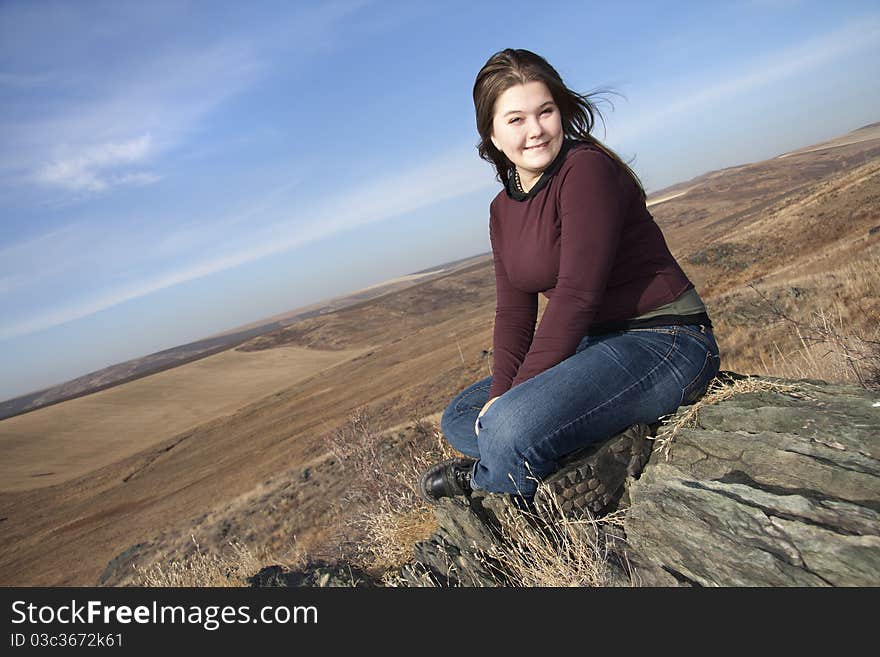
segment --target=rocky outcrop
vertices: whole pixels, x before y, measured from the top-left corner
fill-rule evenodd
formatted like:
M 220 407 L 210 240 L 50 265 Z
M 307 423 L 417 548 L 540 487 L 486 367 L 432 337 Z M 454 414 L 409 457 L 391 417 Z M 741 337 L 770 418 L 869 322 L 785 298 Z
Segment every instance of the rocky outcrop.
M 593 557 L 605 559 L 593 569 L 598 584 L 657 586 L 877 586 L 880 579 L 880 395 L 854 386 L 803 380 L 795 381 L 724 373 L 708 395 L 693 406 L 682 407 L 661 427 L 651 458 L 638 479 L 628 478 L 618 511 L 604 521 L 584 522 L 578 526 Z M 415 545 L 414 560 L 400 572 L 409 585 L 522 585 L 499 547 L 509 526 L 509 501 L 492 495 L 480 498 L 444 500 L 435 510 L 440 529 L 428 540 Z M 572 557 L 571 535 L 550 537 L 561 562 Z M 534 536 L 560 524 L 524 514 Z M 529 549 L 527 540 L 518 549 Z
M 631 505 L 625 523 L 627 542 L 636 558 L 662 568 L 683 582 L 702 585 L 751 586 L 880 585 L 880 395 L 852 386 L 787 381 L 794 389 L 786 392 L 766 390 L 735 395 L 717 404 L 708 404 L 699 409 L 694 426 L 681 431 L 675 437 L 669 458 L 656 460 L 630 488 Z

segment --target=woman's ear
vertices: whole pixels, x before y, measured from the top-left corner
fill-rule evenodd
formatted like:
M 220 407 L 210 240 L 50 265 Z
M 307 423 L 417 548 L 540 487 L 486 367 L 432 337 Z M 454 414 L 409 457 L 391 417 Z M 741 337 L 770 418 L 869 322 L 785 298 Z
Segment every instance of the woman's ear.
M 500 147 L 499 147 L 494 135 L 490 135 L 490 138 L 494 147 L 499 151 L 501 151 Z

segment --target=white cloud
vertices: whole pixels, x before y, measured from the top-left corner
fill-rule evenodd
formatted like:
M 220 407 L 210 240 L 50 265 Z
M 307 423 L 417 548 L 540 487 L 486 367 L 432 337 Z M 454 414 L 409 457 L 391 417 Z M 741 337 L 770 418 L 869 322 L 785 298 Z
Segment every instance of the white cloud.
M 76 191 L 103 191 L 114 185 L 137 183 L 144 184 L 158 180 L 157 176 L 142 172 L 115 174 L 114 169 L 142 162 L 149 157 L 152 147 L 152 137 L 147 134 L 129 140 L 118 142 L 107 142 L 91 146 L 77 154 L 52 161 L 37 172 L 36 179 L 46 185 L 57 186 Z
M 245 241 L 238 237 L 226 244 L 212 246 L 205 238 L 196 253 L 205 255 L 188 265 L 145 279 L 96 292 L 89 297 L 58 306 L 36 314 L 0 325 L 0 339 L 9 339 L 85 317 L 110 307 L 167 288 L 270 256 L 367 224 L 377 222 L 476 191 L 497 186 L 491 166 L 475 157 L 472 144 L 463 144 L 422 165 L 385 178 L 364 183 L 347 194 L 329 195 L 333 200 L 304 209 L 265 226 Z M 56 239 L 41 238 L 15 248 L 19 259 L 45 251 Z M 191 242 L 193 228 L 188 228 L 184 241 Z M 95 244 L 92 250 L 103 251 L 106 245 Z M 119 258 L 127 257 L 125 253 L 116 253 Z M 141 251 L 148 247 L 138 244 Z
M 24 181 L 72 192 L 101 193 L 119 185 L 148 184 L 162 177 L 161 171 L 130 170 L 135 166 L 150 161 L 160 168 L 162 155 L 182 143 L 199 120 L 218 106 L 222 101 L 250 84 L 257 68 L 256 58 L 246 48 L 227 43 L 196 53 L 164 53 L 141 65 L 128 80 L 117 82 L 98 92 L 96 100 L 65 108 L 64 114 L 45 116 L 36 111 L 34 120 L 0 124 L 0 141 L 6 144 L 0 154 L 0 179 L 6 185 L 16 185 Z
M 880 18 L 872 17 L 844 27 L 796 47 L 770 53 L 754 61 L 750 69 L 742 70 L 734 76 L 699 88 L 685 89 L 670 89 L 664 96 L 677 99 L 667 103 L 653 96 L 646 101 L 645 110 L 636 109 L 636 115 L 625 120 L 615 129 L 609 131 L 615 142 L 631 141 L 642 134 L 660 129 L 664 124 L 678 117 L 690 115 L 725 100 L 731 99 L 772 83 L 776 83 L 829 62 L 854 51 L 880 43 Z
M 0 55 L 27 47 L 35 50 L 36 64 L 46 71 L 10 70 L 0 71 L 0 86 L 70 86 L 66 80 L 77 79 L 75 99 L 55 104 L 32 100 L 26 119 L 0 121 L 0 185 L 11 188 L 32 182 L 81 195 L 103 193 L 119 185 L 150 184 L 163 176 L 161 155 L 184 144 L 208 114 L 261 79 L 275 58 L 306 57 L 327 48 L 337 25 L 363 4 L 355 3 L 321 3 L 312 8 L 300 8 L 272 24 L 263 26 L 261 34 L 235 35 L 234 25 L 220 38 L 195 44 L 177 40 L 175 30 L 158 31 L 151 48 L 139 51 L 121 66 L 106 65 L 98 69 L 81 43 L 91 41 L 91 51 L 132 29 L 130 11 L 158 30 L 149 10 L 130 7 L 91 25 L 92 12 L 62 5 L 40 11 L 19 7 L 7 19 L 29 25 L 36 43 L 27 45 L 15 32 L 6 35 L 18 45 L 0 44 Z M 146 147 L 153 166 L 151 171 L 129 171 L 139 146 Z M 182 19 L 188 10 L 171 3 L 157 11 L 165 22 Z M 38 45 L 54 42 L 73 62 L 53 62 Z M 72 22 L 83 34 L 71 40 L 67 24 Z M 9 24 L 0 23 L 0 36 Z M 139 143 L 147 135 L 147 144 Z
M 162 176 L 149 172 L 132 172 L 112 177 L 113 184 L 142 186 L 155 183 L 162 179 Z

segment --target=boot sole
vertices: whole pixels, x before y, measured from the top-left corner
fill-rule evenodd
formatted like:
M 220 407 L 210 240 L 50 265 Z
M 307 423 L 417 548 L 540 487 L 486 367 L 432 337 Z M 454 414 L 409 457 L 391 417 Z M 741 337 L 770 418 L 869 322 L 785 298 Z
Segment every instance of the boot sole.
M 587 511 L 594 516 L 602 515 L 618 497 L 627 476 L 638 476 L 650 457 L 653 444 L 648 438 L 651 432 L 649 425 L 639 423 L 597 445 L 593 445 L 566 458 L 563 466 L 544 481 L 535 495 L 535 506 L 549 511 L 552 506 L 551 497 L 555 497 L 562 510 L 569 516 L 583 516 Z

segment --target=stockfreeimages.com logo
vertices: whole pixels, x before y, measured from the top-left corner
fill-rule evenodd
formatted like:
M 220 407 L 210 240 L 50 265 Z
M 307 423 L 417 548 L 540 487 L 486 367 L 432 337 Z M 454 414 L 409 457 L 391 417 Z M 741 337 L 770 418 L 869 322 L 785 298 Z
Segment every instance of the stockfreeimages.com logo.
M 253 615 L 250 606 L 192 605 L 161 605 L 155 601 L 148 605 L 106 605 L 101 601 L 92 599 L 82 604 L 73 599 L 69 604 L 53 605 L 37 605 L 18 600 L 12 603 L 12 624 L 91 624 L 95 623 L 142 624 L 185 624 L 200 625 L 211 632 L 224 624 L 262 623 L 267 624 L 318 624 L 317 608 L 313 606 L 263 606 Z

